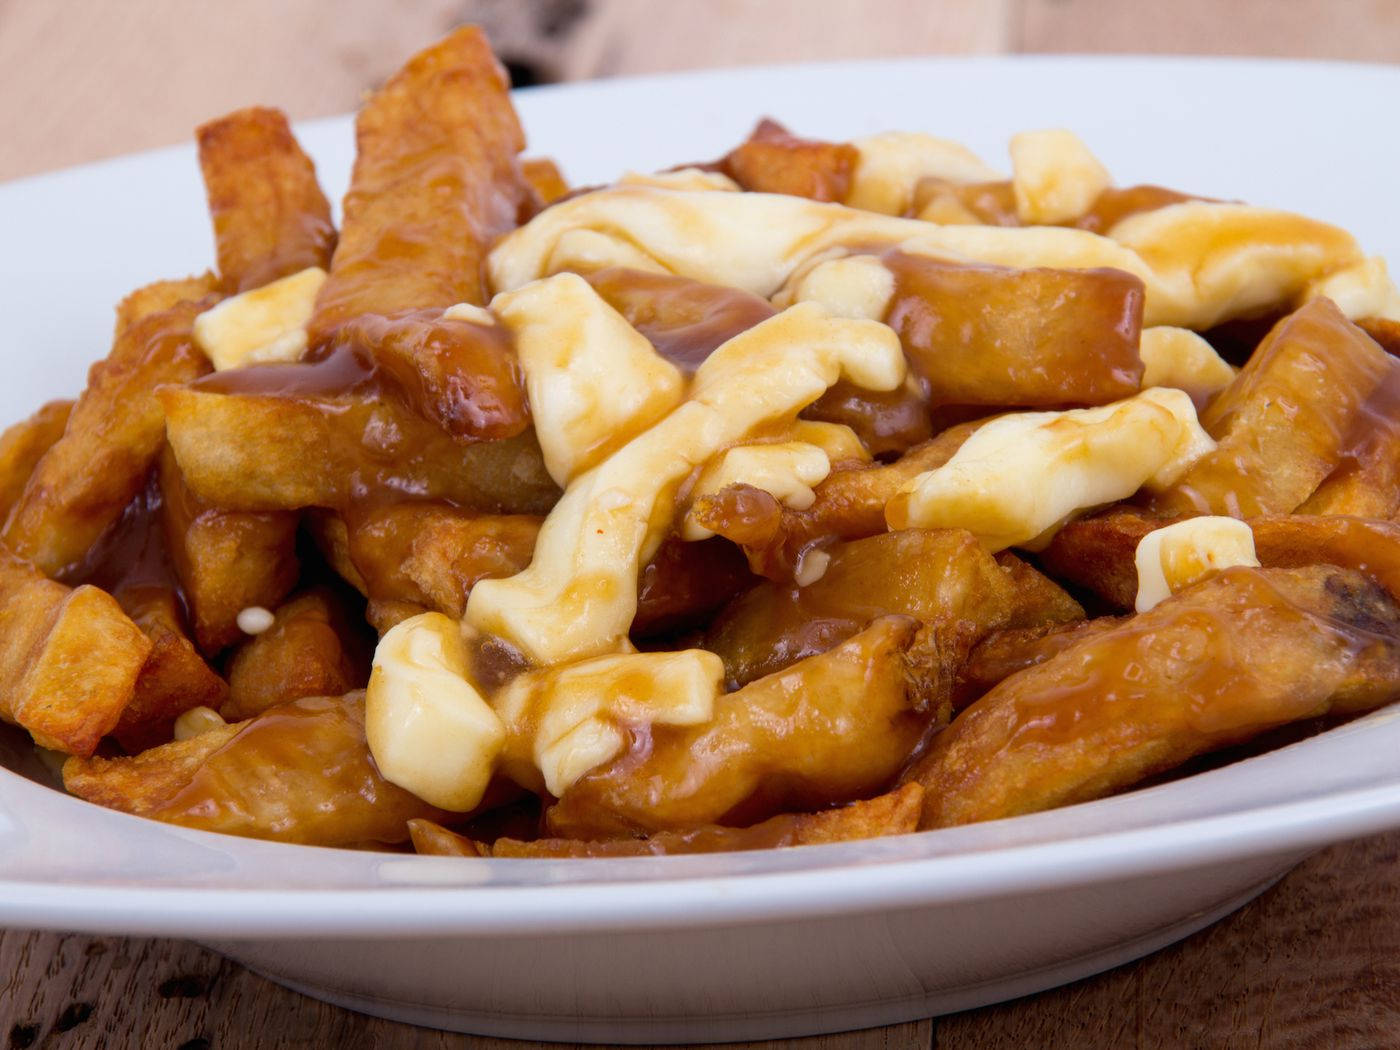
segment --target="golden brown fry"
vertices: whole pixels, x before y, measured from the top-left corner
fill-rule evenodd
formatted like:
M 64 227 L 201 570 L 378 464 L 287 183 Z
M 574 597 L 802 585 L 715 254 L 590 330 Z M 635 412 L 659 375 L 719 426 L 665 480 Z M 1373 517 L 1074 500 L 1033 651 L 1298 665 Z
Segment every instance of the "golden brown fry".
M 1005 575 L 1012 589 L 1012 599 L 1007 628 L 1037 627 L 1070 623 L 1084 619 L 1084 611 L 1081 605 L 1055 581 L 1009 551 L 996 554 L 996 561 Z
M 161 499 L 160 518 L 171 566 L 184 593 L 194 636 L 202 652 L 214 654 L 243 636 L 236 623 L 239 611 L 250 606 L 275 607 L 295 584 L 299 570 L 295 549 L 298 515 L 294 512 L 251 512 L 220 509 L 199 501 L 185 484 L 172 451 L 167 444 L 162 451 L 158 474 Z
M 199 301 L 219 291 L 219 282 L 212 273 L 206 272 L 201 275 L 180 279 L 158 281 L 141 287 L 130 293 L 119 303 L 116 311 L 117 317 L 114 332 L 114 342 L 121 338 L 122 334 L 140 322 L 153 315 L 173 309 L 183 303 Z
M 135 692 L 137 680 L 151 650 L 151 643 L 108 594 L 92 585 L 72 589 L 52 581 L 22 559 L 0 549 L 0 718 L 25 728 L 41 746 L 75 755 L 91 755 L 100 740 L 114 728 Z
M 461 28 L 413 58 L 369 99 L 356 120 L 357 157 L 337 248 L 310 325 L 310 344 L 350 343 L 367 349 L 420 413 L 462 438 L 503 438 L 522 432 L 529 420 L 520 373 L 506 339 L 481 325 L 440 321 L 441 311 L 457 303 L 485 303 L 482 261 L 492 239 L 513 227 L 530 194 L 516 158 L 525 142 L 508 94 L 509 81 L 478 28 Z
M 539 211 L 570 193 L 570 188 L 560 169 L 553 159 L 548 157 L 522 158 L 520 163 L 522 176 L 528 185 L 533 198 L 533 211 Z
M 568 839 L 542 839 L 531 841 L 502 838 L 487 846 L 427 821 L 410 821 L 413 844 L 420 854 L 462 856 L 581 858 L 696 854 L 824 844 L 906 834 L 915 830 L 922 806 L 922 789 L 916 784 L 908 784 L 889 793 L 817 813 L 786 813 L 746 828 L 710 825 L 682 831 L 662 831 L 643 839 L 632 838 L 591 841 Z
M 1138 349 L 1145 289 L 1138 278 L 1119 270 L 1014 269 L 949 262 L 894 251 L 884 257 L 895 278 L 895 290 L 885 320 L 899 335 L 913 370 L 920 376 L 932 405 L 1045 407 L 1106 404 L 1138 392 L 1143 371 Z
M 244 721 L 280 704 L 303 697 L 341 695 L 364 687 L 369 675 L 370 641 L 362 624 L 354 623 L 342 600 L 327 588 L 317 588 L 295 597 L 275 610 L 273 626 L 241 645 L 228 664 L 228 694 L 219 712 L 227 721 Z
M 3 528 L 4 543 L 53 577 L 75 568 L 100 536 L 141 491 L 162 446 L 165 419 L 154 389 L 161 384 L 186 382 L 208 371 L 209 364 L 190 339 L 192 320 L 211 300 L 184 301 L 169 309 L 143 317 L 119 333 L 110 356 L 92 367 L 87 387 L 73 408 L 64 434 L 41 458 Z
M 1201 415 L 1202 424 L 1220 446 L 1196 462 L 1177 484 L 1152 501 L 1152 508 L 1163 515 L 1224 514 L 1240 517 L 1292 512 L 1306 500 L 1348 452 L 1348 437 L 1361 422 L 1362 408 L 1396 365 L 1362 330 L 1349 322 L 1329 299 L 1315 299 L 1279 322 L 1256 350 L 1238 376 Z
M 152 647 L 136 681 L 134 694 L 111 734 L 125 750 L 132 754 L 170 741 L 175 720 L 186 711 L 201 706 L 217 709 L 223 701 L 228 687 L 200 656 L 184 631 L 176 594 L 167 587 L 127 587 L 116 595 L 122 608 L 151 641 Z
M 1135 557 L 1137 547 L 1144 535 L 1180 519 L 1159 517 L 1130 507 L 1120 507 L 1094 517 L 1084 518 L 1069 523 L 1059 530 L 1047 548 L 1039 554 L 1040 562 L 1055 577 L 1092 592 L 1117 610 L 1132 610 L 1135 604 L 1138 585 Z
M 238 384 L 249 380 L 248 375 L 216 386 L 212 381 L 244 373 L 310 368 L 318 366 L 284 365 L 236 370 L 212 377 L 210 386 L 166 387 L 159 393 L 167 416 L 167 434 L 184 479 L 197 498 L 220 508 L 261 511 L 344 506 L 357 496 L 404 491 L 422 499 L 445 499 L 486 512 L 539 513 L 550 509 L 559 491 L 546 472 L 533 430 L 507 440 L 463 443 L 387 399 L 348 393 L 298 395 L 240 392 Z
M 858 150 L 850 144 L 825 142 L 797 137 L 776 121 L 765 117 L 754 129 L 747 140 L 720 160 L 720 168 L 746 190 L 793 195 L 820 201 L 844 202 L 860 158 Z
M 223 289 L 231 294 L 249 290 L 310 267 L 328 267 L 336 239 L 329 205 L 316 179 L 314 167 L 293 136 L 284 113 L 275 109 L 251 106 L 205 124 L 196 130 L 200 163 L 206 189 Z
M 72 759 L 63 766 L 64 785 L 71 794 L 110 808 L 197 829 L 320 846 L 355 846 L 403 842 L 408 836 L 406 822 L 412 818 L 444 819 L 439 811 L 383 779 L 373 765 L 364 737 L 363 693 L 339 697 L 304 698 L 276 707 L 249 721 L 212 730 L 187 740 L 172 742 L 131 757 Z
M 6 517 L 20 497 L 39 460 L 62 436 L 74 402 L 65 400 L 55 400 L 44 405 L 30 417 L 7 428 L 0 436 L 0 521 Z
M 1083 638 L 1110 628 L 1120 622 L 1116 617 L 1101 617 L 1095 619 L 1070 622 L 1046 622 L 1033 626 L 1007 628 L 992 632 L 974 646 L 958 670 L 951 696 L 953 707 L 959 711 L 1014 673 L 1044 662 Z
M 731 688 L 741 686 L 826 650 L 855 635 L 871 621 L 886 615 L 908 616 L 931 628 L 943 646 L 965 651 L 988 631 L 1009 625 L 1017 595 L 1009 576 L 971 534 L 962 530 L 909 529 L 836 545 L 823 552 L 831 560 L 821 578 L 802 587 L 769 581 L 757 585 L 731 603 L 709 627 L 703 645 L 721 656 Z
M 932 721 L 906 680 L 905 654 L 915 635 L 913 620 L 889 616 L 843 644 L 718 699 L 712 720 L 696 727 L 652 726 L 648 732 L 633 734 L 627 751 L 579 779 L 546 814 L 550 833 L 573 838 L 610 837 L 713 823 L 753 823 L 783 811 L 811 810 L 884 790 Z
M 1336 515 L 1377 518 L 1393 518 L 1400 510 L 1400 363 L 1392 362 L 1383 379 L 1358 411 L 1342 444 L 1339 463 L 1298 510 L 1299 514 Z
M 937 737 L 906 777 L 927 790 L 921 827 L 932 828 L 1011 816 L 1100 797 L 1170 769 L 1196 755 L 1244 741 L 1268 729 L 1333 711 L 1353 713 L 1378 706 L 1400 694 L 1400 608 L 1382 588 L 1352 570 L 1316 566 L 1303 569 L 1230 568 L 1107 630 L 1092 632 L 1044 663 L 1011 676 L 963 712 Z
M 933 436 L 934 428 L 927 399 L 920 389 L 916 378 L 912 377 L 893 391 L 885 392 L 868 391 L 848 380 L 840 380 L 820 398 L 801 413 L 801 418 L 849 426 L 872 456 L 883 456 L 893 453 L 901 454 L 927 441 Z
M 1358 319 L 1355 323 L 1389 353 L 1393 355 L 1400 354 L 1400 321 L 1386 318 L 1370 317 Z
M 813 542 L 867 537 L 886 531 L 885 505 L 906 482 L 923 472 L 937 468 L 948 461 L 981 421 L 954 426 L 927 443 L 911 449 L 897 461 L 884 465 L 847 465 L 835 470 L 815 489 L 815 501 L 809 509 L 798 511 L 785 507 L 767 492 L 745 485 L 732 486 L 696 501 L 693 507 L 698 523 L 744 548 L 753 571 L 772 580 L 791 581 L 796 565 Z
M 755 580 L 741 551 L 724 539 L 716 537 L 696 543 L 670 536 L 639 574 L 637 611 L 630 628 L 635 638 L 647 638 L 702 627 L 706 620 Z

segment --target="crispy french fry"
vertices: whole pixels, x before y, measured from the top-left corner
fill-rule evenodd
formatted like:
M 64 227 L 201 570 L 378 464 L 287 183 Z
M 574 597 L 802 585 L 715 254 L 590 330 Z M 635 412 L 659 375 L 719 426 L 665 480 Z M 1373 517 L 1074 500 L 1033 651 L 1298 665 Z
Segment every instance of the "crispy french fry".
M 754 128 L 747 140 L 724 157 L 720 163 L 720 168 L 744 189 L 757 192 L 789 194 L 821 201 L 845 201 L 860 156 L 858 150 L 850 144 L 825 142 L 796 137 L 776 121 L 765 118 Z
M 1010 676 L 963 712 L 932 743 L 906 776 L 926 787 L 922 828 L 941 827 L 1015 815 L 1100 797 L 1172 768 L 1196 755 L 1244 741 L 1268 729 L 1333 711 L 1354 714 L 1400 696 L 1400 608 L 1385 590 L 1353 570 L 1316 566 L 1303 569 L 1230 568 L 1105 631 L 1090 631 L 1046 662 Z
M 198 149 L 215 236 L 217 256 L 223 289 L 231 294 L 253 289 L 309 267 L 328 267 L 336 239 L 329 204 L 320 188 L 311 159 L 301 150 L 281 110 L 253 106 L 233 112 L 196 129 Z
M 295 584 L 299 569 L 295 549 L 298 515 L 290 511 L 252 512 L 219 509 L 197 499 L 185 483 L 169 445 L 163 449 L 158 473 L 161 498 L 160 517 L 170 561 L 184 593 L 196 642 L 203 653 L 214 654 L 243 636 L 236 623 L 239 612 L 248 606 L 275 607 Z
M 521 159 L 521 172 L 533 196 L 534 211 L 538 211 L 570 193 L 570 188 L 560 169 L 554 160 L 548 157 L 536 157 Z
M 151 649 L 136 681 L 134 694 L 111 733 L 124 750 L 133 753 L 171 741 L 175 720 L 186 711 L 201 706 L 218 709 L 228 691 L 224 681 L 203 660 L 185 633 L 175 592 L 165 587 L 133 587 L 124 589 L 116 596 L 121 607 L 151 640 Z
M 640 571 L 638 585 L 638 608 L 630 630 L 635 638 L 646 638 L 697 628 L 755 580 L 742 553 L 732 544 L 718 537 L 698 542 L 686 542 L 672 536 L 662 543 L 656 555 Z
M 5 544 L 50 575 L 75 568 L 100 536 L 140 492 L 163 444 L 164 417 L 154 389 L 161 384 L 185 382 L 208 371 L 210 365 L 189 338 L 193 318 L 210 300 L 183 301 L 166 310 L 139 317 L 119 333 L 110 356 L 92 367 L 87 387 L 73 408 L 64 435 L 41 457 L 2 531 Z
M 506 340 L 477 324 L 439 320 L 442 311 L 453 304 L 486 302 L 480 267 L 491 239 L 513 227 L 530 192 L 516 159 L 525 142 L 508 94 L 509 81 L 479 28 L 461 27 L 413 58 L 369 99 L 356 120 L 357 156 L 338 245 L 308 331 L 312 347 L 335 340 L 365 346 L 420 413 L 463 438 L 502 438 L 520 433 L 529 422 L 519 370 Z
M 951 696 L 953 707 L 959 711 L 1014 673 L 1044 662 L 1084 638 L 1115 626 L 1120 620 L 1114 617 L 1102 617 L 1071 622 L 1045 622 L 1035 626 L 1009 628 L 992 632 L 974 646 L 958 670 Z
M 37 463 L 48 450 L 63 434 L 74 402 L 65 400 L 55 400 L 44 405 L 30 417 L 7 428 L 0 436 L 0 522 L 6 517 L 20 497 Z
M 1041 563 L 1055 576 L 1092 592 L 1116 610 L 1133 610 L 1138 587 L 1135 555 L 1138 544 L 1148 533 L 1179 519 L 1161 517 L 1123 506 L 1100 515 L 1070 522 L 1056 534 L 1047 548 L 1039 554 Z
M 742 594 L 717 617 L 705 635 L 704 647 L 721 655 L 731 688 L 744 685 L 840 644 L 883 615 L 908 616 L 931 628 L 944 645 L 965 650 L 987 632 L 1010 624 L 1017 595 L 1010 578 L 970 533 L 960 530 L 909 529 L 841 544 L 819 553 L 829 560 L 823 576 L 803 587 L 767 581 Z
M 0 717 L 27 730 L 41 746 L 75 755 L 91 755 L 100 740 L 115 727 L 134 694 L 136 683 L 153 645 L 107 593 L 89 585 L 73 589 L 47 579 L 37 568 L 0 549 Z
M 508 440 L 463 443 L 387 399 L 345 393 L 286 396 L 278 394 L 226 392 L 218 386 L 166 387 L 159 392 L 167 417 L 167 436 L 187 485 L 198 499 L 220 508 L 261 511 L 344 506 L 358 494 L 389 491 L 410 492 L 423 499 L 445 499 L 486 512 L 541 513 L 555 502 L 559 491 L 547 474 L 532 430 Z M 266 370 L 316 368 L 299 364 L 235 370 L 210 379 Z
M 234 654 L 228 666 L 228 693 L 219 712 L 228 721 L 242 721 L 283 703 L 303 697 L 341 695 L 364 687 L 369 675 L 370 640 L 363 626 L 354 623 L 341 598 L 326 588 L 317 588 L 295 597 L 276 609 L 272 626 L 243 644 Z
M 746 828 L 709 825 L 682 831 L 662 831 L 643 839 L 632 838 L 591 841 L 568 839 L 542 839 L 531 841 L 501 838 L 489 845 L 461 836 L 427 820 L 410 821 L 413 844 L 420 855 L 578 858 L 697 854 L 824 844 L 906 834 L 915 830 L 922 806 L 922 789 L 916 784 L 907 784 L 889 793 L 816 813 L 785 813 Z
M 1336 467 L 1348 450 L 1348 439 L 1367 401 L 1396 365 L 1372 339 L 1345 318 L 1329 299 L 1315 299 L 1280 321 L 1255 351 L 1235 381 L 1217 396 L 1201 416 L 1201 423 L 1218 443 L 1218 448 L 1197 461 L 1176 484 L 1153 500 L 1152 508 L 1161 514 L 1226 514 L 1243 518 L 1272 513 L 1287 513 L 1299 507 Z
M 363 693 L 339 697 L 304 698 L 276 707 L 247 722 L 215 728 L 186 740 L 169 743 L 126 758 L 73 758 L 63 766 L 64 785 L 71 794 L 110 808 L 197 829 L 321 846 L 355 846 L 398 843 L 408 838 L 407 821 L 413 818 L 443 819 L 443 814 L 380 777 L 370 757 L 364 737 Z
M 883 257 L 896 282 L 886 319 L 900 336 L 913 370 L 920 375 L 931 404 L 1034 407 L 1106 404 L 1137 393 L 1144 368 L 1137 352 L 1145 290 L 1140 279 L 1118 270 L 1015 269 L 964 264 L 893 252 Z M 1046 303 L 1056 304 L 1047 314 Z
M 1299 514 L 1334 515 L 1392 519 L 1400 510 L 1400 363 L 1392 363 L 1381 382 L 1360 408 L 1341 446 L 1339 463 L 1298 510 Z
M 719 698 L 712 721 L 693 727 L 653 726 L 649 733 L 633 737 L 623 754 L 575 782 L 546 814 L 549 832 L 571 838 L 608 837 L 721 822 L 755 822 L 785 810 L 813 809 L 882 791 L 928 728 L 933 713 L 921 709 L 906 679 L 905 654 L 916 633 L 913 620 L 892 617 L 879 620 L 844 644 Z

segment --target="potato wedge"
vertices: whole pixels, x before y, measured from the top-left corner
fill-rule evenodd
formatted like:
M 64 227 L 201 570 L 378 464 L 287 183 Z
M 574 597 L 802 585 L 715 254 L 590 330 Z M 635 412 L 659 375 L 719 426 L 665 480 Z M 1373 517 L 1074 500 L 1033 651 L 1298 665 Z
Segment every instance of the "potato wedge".
M 549 833 L 572 838 L 610 837 L 713 823 L 753 823 L 783 811 L 813 809 L 878 793 L 886 787 L 930 725 L 932 713 L 922 710 L 907 682 L 904 655 L 914 639 L 915 623 L 907 618 L 882 618 L 844 644 L 719 698 L 712 721 L 693 727 L 653 726 L 649 733 L 635 733 L 623 754 L 575 782 L 545 816 Z
M 370 757 L 364 737 L 363 693 L 339 697 L 304 698 L 276 707 L 247 722 L 216 728 L 187 740 L 172 742 L 131 757 L 70 759 L 63 769 L 64 787 L 79 798 L 121 811 L 202 830 L 320 846 L 361 846 L 402 842 L 407 839 L 409 818 L 444 819 L 444 814 L 380 777 Z
M 249 290 L 310 267 L 328 268 L 336 240 L 329 205 L 316 179 L 314 165 L 299 146 L 282 111 L 264 107 L 245 108 L 200 126 L 195 133 L 213 228 L 222 287 L 229 295 Z
M 642 839 L 631 838 L 591 841 L 568 839 L 541 839 L 530 841 L 501 838 L 490 844 L 475 841 L 426 820 L 414 820 L 409 823 L 415 849 L 419 854 L 458 856 L 581 858 L 698 854 L 836 843 L 910 833 L 915 830 L 922 806 L 922 789 L 916 784 L 909 784 L 872 799 L 814 813 L 784 813 L 747 828 L 708 825 L 686 830 L 659 832 Z
M 1090 631 L 1047 661 L 1006 678 L 939 733 L 905 777 L 924 786 L 926 793 L 921 827 L 934 828 L 1016 815 L 1100 797 L 1171 769 L 1195 755 L 1245 741 L 1266 730 L 1333 711 L 1352 713 L 1379 706 L 1400 695 L 1400 607 L 1384 589 L 1355 571 L 1326 566 L 1297 569 L 1230 568 L 1188 588 L 1150 610 L 1100 632 Z
M 153 644 L 109 594 L 88 584 L 74 589 L 50 580 L 34 566 L 0 548 L 0 717 L 27 730 L 41 746 L 74 755 L 91 755 L 101 739 L 115 727 L 134 694 L 137 682 Z

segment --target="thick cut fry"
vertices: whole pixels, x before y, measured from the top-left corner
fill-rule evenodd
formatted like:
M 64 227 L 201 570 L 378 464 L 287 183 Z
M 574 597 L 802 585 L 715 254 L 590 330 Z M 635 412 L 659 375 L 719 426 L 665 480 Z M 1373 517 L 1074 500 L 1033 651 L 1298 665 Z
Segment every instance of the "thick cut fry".
M 746 485 L 731 486 L 696 501 L 692 511 L 699 525 L 743 547 L 754 572 L 776 581 L 789 581 L 812 544 L 834 539 L 857 539 L 886 531 L 885 506 L 907 482 L 923 473 L 945 464 L 981 423 L 976 422 L 955 426 L 888 465 L 849 465 L 835 470 L 814 489 L 815 501 L 805 510 L 790 509 L 766 492 Z
M 829 561 L 819 580 L 802 587 L 771 582 L 761 583 L 731 603 L 708 629 L 703 646 L 721 655 L 731 689 L 778 671 L 852 637 L 874 619 L 891 614 L 911 617 L 930 628 L 944 655 L 962 654 L 988 632 L 1013 624 L 1020 592 L 1010 573 L 988 554 L 970 532 L 910 529 L 837 545 L 819 553 Z M 1025 590 L 1039 606 L 1044 589 L 1056 587 L 1022 562 L 1016 564 Z M 1066 619 L 1083 616 L 1066 594 Z
M 651 342 L 657 351 L 686 374 L 692 374 L 711 352 L 730 339 L 774 315 L 777 311 L 767 300 L 747 292 L 677 276 L 651 273 L 620 267 L 609 267 L 587 274 L 585 278 L 602 299 Z
M 1288 569 L 1228 568 L 1107 631 L 1090 633 L 1046 662 L 1009 677 L 956 718 L 906 775 L 927 790 L 921 827 L 934 828 L 1016 815 L 1100 797 L 1172 768 L 1194 756 L 1247 740 L 1268 729 L 1331 712 L 1354 713 L 1377 707 L 1400 695 L 1400 608 L 1382 588 L 1353 571 L 1328 567 Z
M 906 681 L 905 653 L 914 638 L 915 624 L 911 620 L 894 617 L 879 620 L 844 644 L 719 698 L 711 722 L 691 727 L 653 725 L 647 734 L 634 734 L 623 754 L 580 778 L 546 814 L 549 832 L 567 837 L 607 837 L 715 823 L 752 823 L 784 810 L 812 809 L 877 793 L 889 782 L 928 727 L 932 715 L 923 709 Z
M 4 543 L 53 577 L 76 567 L 105 529 L 113 523 L 142 489 L 162 446 L 165 418 L 154 391 L 158 385 L 186 382 L 210 370 L 208 363 L 189 338 L 193 318 L 209 300 L 181 302 L 172 308 L 140 318 L 120 332 L 110 355 L 90 369 L 88 386 L 73 408 L 64 434 L 41 458 L 3 528 Z
M 292 381 L 285 371 L 318 370 L 322 365 L 266 365 L 222 373 L 195 387 L 166 387 L 159 393 L 166 412 L 168 438 L 186 483 L 199 500 L 226 509 L 267 511 L 316 507 L 339 508 L 362 495 L 409 493 L 422 499 L 447 499 L 469 508 L 490 512 L 539 513 L 550 509 L 559 493 L 546 471 L 532 430 L 508 440 L 463 443 L 381 395 L 346 390 L 272 393 L 257 390 L 256 383 Z
M 370 640 L 362 624 L 354 623 L 341 598 L 326 588 L 317 588 L 294 598 L 276 609 L 272 626 L 243 644 L 234 654 L 228 666 L 228 693 L 221 707 L 212 703 L 229 722 L 250 718 L 280 704 L 303 697 L 341 695 L 364 687 L 369 675 Z
M 570 188 L 560 169 L 554 160 L 548 157 L 522 158 L 520 163 L 522 176 L 528 185 L 532 196 L 532 212 L 536 212 L 564 197 L 570 192 Z
M 1152 501 L 1153 509 L 1164 514 L 1214 514 L 1244 517 L 1293 511 L 1303 503 L 1355 445 L 1347 439 L 1362 422 L 1363 407 L 1396 365 L 1374 341 L 1347 320 L 1328 299 L 1315 299 L 1278 323 L 1257 349 L 1234 382 L 1217 396 L 1201 416 L 1201 423 L 1219 445 L 1215 451 L 1202 457 L 1176 484 Z
M 439 320 L 441 311 L 457 303 L 484 304 L 482 261 L 491 239 L 512 228 L 530 193 L 516 158 L 525 142 L 508 94 L 509 81 L 478 28 L 465 26 L 413 58 L 368 101 L 356 120 L 357 155 L 338 245 L 309 329 L 312 347 L 338 339 L 363 344 L 402 387 L 416 410 L 465 438 L 501 438 L 519 433 L 529 422 L 518 370 L 507 344 L 483 334 L 483 326 Z
M 915 377 L 911 378 L 894 391 L 886 392 L 866 391 L 847 381 L 839 382 L 824 395 L 802 412 L 801 418 L 849 426 L 872 456 L 884 456 L 894 453 L 901 454 L 929 440 L 934 432 L 928 403 Z
M 908 784 L 882 796 L 815 813 L 781 814 L 745 829 L 712 825 L 681 831 L 662 831 L 643 839 L 632 838 L 591 841 L 568 839 L 542 839 L 531 841 L 501 838 L 490 844 L 475 841 L 426 820 L 410 821 L 413 844 L 419 854 L 457 856 L 588 858 L 696 854 L 824 844 L 905 834 L 915 830 L 922 805 L 922 791 L 917 784 Z
M 62 436 L 73 405 L 72 401 L 58 400 L 47 403 L 27 419 L 8 427 L 0 436 L 0 520 L 7 516 L 20 497 L 36 465 L 43 456 Z
M 168 588 L 143 586 L 123 588 L 116 596 L 123 609 L 151 640 L 151 650 L 136 681 L 135 692 L 111 734 L 130 754 L 171 741 L 175 721 L 181 714 L 195 707 L 219 708 L 228 690 L 223 680 L 206 664 L 185 634 L 176 594 Z
M 312 162 L 300 148 L 282 111 L 252 106 L 200 126 L 196 132 L 200 160 L 215 237 L 219 270 L 224 291 L 233 294 L 249 290 L 310 267 L 328 268 L 335 241 L 329 205 L 318 184 Z
M 1157 516 L 1127 507 L 1069 523 L 1057 533 L 1047 548 L 1040 553 L 1041 564 L 1055 577 L 1092 592 L 1116 610 L 1133 610 L 1138 588 L 1135 554 L 1138 544 L 1148 533 L 1172 523 L 1178 519 Z
M 114 728 L 133 696 L 139 676 L 151 650 L 151 643 L 108 593 L 90 585 L 73 589 L 49 580 L 33 566 L 0 549 L 0 717 L 27 730 L 41 746 L 75 755 L 91 755 L 100 740 Z
M 701 627 L 710 617 L 755 580 L 741 551 L 732 544 L 718 537 L 696 542 L 687 542 L 671 536 L 662 543 L 656 555 L 641 570 L 638 581 L 638 609 L 631 626 L 633 638 L 648 638 Z
M 1380 384 L 1360 407 L 1341 446 L 1339 463 L 1298 510 L 1301 515 L 1341 515 L 1376 518 L 1393 518 L 1400 510 L 1400 362 L 1392 362 Z
M 793 195 L 821 201 L 845 201 L 860 157 L 858 149 L 849 143 L 833 143 L 796 137 L 776 121 L 765 118 L 754 128 L 747 140 L 720 160 L 720 169 L 746 190 Z
M 408 838 L 407 821 L 412 818 L 443 819 L 441 812 L 381 778 L 374 766 L 365 743 L 363 693 L 344 696 L 300 699 L 274 708 L 247 722 L 214 729 L 125 758 L 72 759 L 64 765 L 64 787 L 72 794 L 103 806 L 191 828 L 311 845 L 352 846 L 400 843 Z
M 185 483 L 169 445 L 163 449 L 159 470 L 162 527 L 171 565 L 183 591 L 195 640 L 203 653 L 214 654 L 243 636 L 236 623 L 239 612 L 250 606 L 274 608 L 295 584 L 299 570 L 295 549 L 298 516 L 294 511 L 252 512 L 219 509 L 197 499 Z
M 1018 269 L 971 265 L 894 252 L 883 258 L 896 280 L 885 319 L 899 334 L 913 370 L 921 377 L 931 404 L 1034 407 L 1106 404 L 1137 393 L 1144 368 L 1137 351 L 1142 321 L 1144 290 L 1141 280 L 1120 270 Z
M 974 646 L 958 670 L 951 697 L 953 707 L 959 711 L 1012 674 L 1043 662 L 1084 638 L 1115 626 L 1120 621 L 1113 617 L 1101 617 L 1096 619 L 1071 622 L 1045 622 L 1035 626 L 1009 628 L 992 632 Z

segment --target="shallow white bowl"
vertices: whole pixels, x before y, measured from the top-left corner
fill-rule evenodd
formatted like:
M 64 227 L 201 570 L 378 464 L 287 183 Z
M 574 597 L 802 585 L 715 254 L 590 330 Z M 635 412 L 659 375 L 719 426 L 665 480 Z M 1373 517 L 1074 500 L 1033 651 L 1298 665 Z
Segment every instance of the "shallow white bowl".
M 183 830 L 103 810 L 51 790 L 21 733 L 0 729 L 0 919 L 2 925 L 197 938 L 284 983 L 338 1003 L 390 1017 L 478 1033 L 544 1039 L 631 1042 L 755 1039 L 891 1023 L 1025 994 L 1115 965 L 1173 941 L 1239 906 L 1316 846 L 1400 825 L 1400 711 L 1391 709 L 1287 748 L 1163 786 L 1050 813 L 895 839 L 760 853 L 582 862 L 426 858 L 283 846 Z M 1015 130 L 1067 125 L 1085 137 L 1123 184 L 1146 180 L 1211 195 L 1295 208 L 1353 229 L 1373 252 L 1400 248 L 1400 214 L 1391 207 L 1400 140 L 1373 131 L 1372 115 L 1400 102 L 1400 70 L 1368 66 L 1237 61 L 1058 58 L 925 60 L 707 73 L 532 90 L 517 99 L 535 151 L 556 155 L 577 184 L 719 154 L 767 112 L 810 134 L 840 139 L 885 128 L 923 129 L 964 141 L 994 161 Z M 153 152 L 0 186 L 0 315 L 6 318 L 8 369 L 0 395 L 0 420 L 18 419 L 45 398 L 75 391 L 88 364 L 106 352 L 112 305 L 132 286 L 209 266 L 210 241 L 192 149 Z M 301 129 L 330 194 L 342 193 L 351 159 L 350 121 L 338 118 Z

